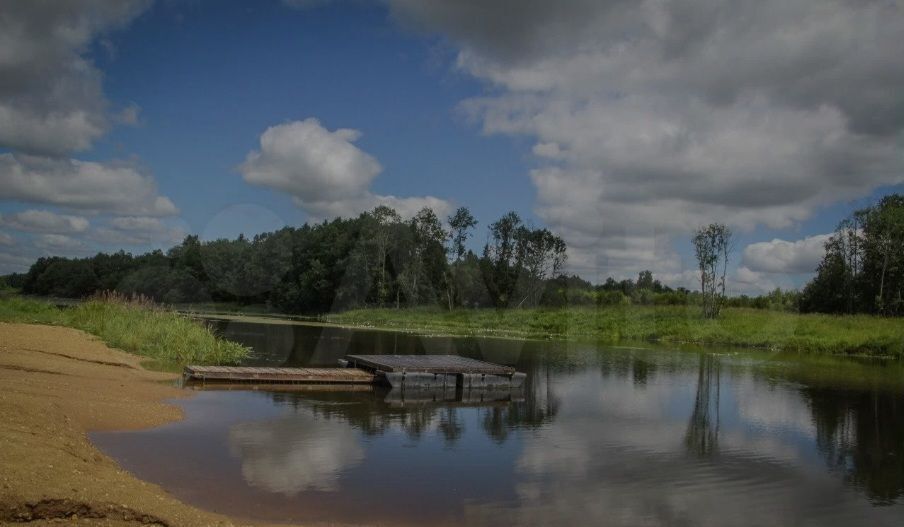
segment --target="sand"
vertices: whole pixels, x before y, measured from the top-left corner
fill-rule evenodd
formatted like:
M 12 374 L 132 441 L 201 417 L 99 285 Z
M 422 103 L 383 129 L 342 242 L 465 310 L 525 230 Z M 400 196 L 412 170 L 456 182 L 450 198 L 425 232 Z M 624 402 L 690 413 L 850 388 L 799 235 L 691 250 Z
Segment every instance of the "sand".
M 111 348 L 88 334 L 69 328 L 36 325 L 0 323 L 0 524 L 26 522 L 32 525 L 165 525 L 170 526 L 245 525 L 236 520 L 192 507 L 175 499 L 159 486 L 139 480 L 121 468 L 92 445 L 87 438 L 87 431 L 137 429 L 155 426 L 183 418 L 180 408 L 164 401 L 187 396 L 186 392 L 167 382 L 176 379 L 173 374 L 153 372 L 141 368 L 141 358 Z

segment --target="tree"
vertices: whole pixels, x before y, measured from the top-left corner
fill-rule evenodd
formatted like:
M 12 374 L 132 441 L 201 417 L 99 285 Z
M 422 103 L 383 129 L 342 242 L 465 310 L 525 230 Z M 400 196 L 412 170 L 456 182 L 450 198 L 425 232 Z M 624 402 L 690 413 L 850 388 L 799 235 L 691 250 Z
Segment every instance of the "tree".
M 465 245 L 471 234 L 471 231 L 478 223 L 466 207 L 459 207 L 454 214 L 448 217 L 448 222 L 450 229 L 450 234 L 449 238 L 451 243 L 450 251 L 453 261 L 457 262 L 461 260 L 465 253 Z
M 520 263 L 518 250 L 519 230 L 522 224 L 520 216 L 515 211 L 510 211 L 489 226 L 490 241 L 485 245 L 481 268 L 488 291 L 493 302 L 496 307 L 507 307 L 515 290 Z
M 866 280 L 875 312 L 884 315 L 901 314 L 904 309 L 902 294 L 904 276 L 904 197 L 896 194 L 885 197 L 875 206 L 856 213 L 861 219 L 862 231 L 863 269 L 866 274 Z
M 522 226 L 518 232 L 519 260 L 523 270 L 519 273 L 522 299 L 517 306 L 523 305 L 527 300 L 531 306 L 539 304 L 546 280 L 558 276 L 566 260 L 566 245 L 563 240 L 546 229 L 530 230 Z
M 728 227 L 723 224 L 715 223 L 699 228 L 695 233 L 693 240 L 694 247 L 700 273 L 703 314 L 705 318 L 713 319 L 719 316 L 725 297 L 726 278 L 729 259 L 733 248 L 732 241 L 732 233 Z
M 396 210 L 384 205 L 379 205 L 370 214 L 374 221 L 369 237 L 376 250 L 376 264 L 379 271 L 377 282 L 377 300 L 382 306 L 390 296 L 390 286 L 387 274 L 387 262 L 389 255 L 393 248 L 393 226 L 402 221 Z
M 462 283 L 465 276 L 463 260 L 466 252 L 465 244 L 471 235 L 471 231 L 478 223 L 466 207 L 459 207 L 454 214 L 448 217 L 449 233 L 447 239 L 449 246 L 447 250 L 450 261 L 446 275 L 446 298 L 448 309 L 450 310 L 456 305 L 462 305 L 462 290 L 466 287 Z
M 881 199 L 877 204 L 857 211 L 840 222 L 836 231 L 825 245 L 826 253 L 818 268 L 814 277 L 805 287 L 800 298 L 800 310 L 804 312 L 851 313 L 865 312 L 891 316 L 904 315 L 904 196 L 893 194 Z
M 654 282 L 652 272 L 648 270 L 644 270 L 639 273 L 638 278 L 636 282 L 636 287 L 639 289 L 654 290 Z
M 409 224 L 411 234 L 406 257 L 401 263 L 400 282 L 404 290 L 407 301 L 414 306 L 420 303 L 422 294 L 428 295 L 434 301 L 436 297 L 436 287 L 443 278 L 445 259 L 445 251 L 444 244 L 447 235 L 434 211 L 428 207 L 424 207 L 412 218 Z

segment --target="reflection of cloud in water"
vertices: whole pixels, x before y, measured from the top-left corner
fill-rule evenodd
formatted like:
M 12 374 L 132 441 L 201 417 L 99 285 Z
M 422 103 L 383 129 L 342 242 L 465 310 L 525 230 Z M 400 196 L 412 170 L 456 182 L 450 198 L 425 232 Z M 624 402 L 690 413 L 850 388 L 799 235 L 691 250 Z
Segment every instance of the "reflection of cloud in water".
M 572 524 L 623 526 L 699 525 L 704 526 L 793 525 L 863 525 L 900 525 L 901 507 L 873 508 L 857 491 L 829 472 L 807 470 L 801 463 L 797 436 L 764 436 L 758 427 L 729 426 L 721 432 L 719 451 L 703 458 L 689 454 L 683 446 L 687 415 L 694 403 L 690 397 L 681 402 L 685 410 L 672 416 L 670 411 L 678 386 L 653 386 L 635 393 L 636 401 L 619 397 L 618 380 L 576 374 L 566 383 L 558 383 L 563 401 L 581 400 L 580 405 L 565 405 L 554 421 L 544 428 L 524 435 L 524 445 L 516 466 L 515 503 L 467 504 L 464 524 L 491 524 L 499 518 L 518 525 Z M 739 408 L 722 408 L 728 415 L 742 410 L 745 422 L 807 432 L 811 425 L 800 411 L 801 399 L 789 390 L 763 394 L 753 382 L 741 381 Z M 768 409 L 780 395 L 795 401 Z
M 742 419 L 752 425 L 770 430 L 775 429 L 791 430 L 812 438 L 816 436 L 816 432 L 811 411 L 806 403 L 796 392 L 785 386 L 765 386 L 762 382 L 758 383 L 749 377 L 734 379 L 733 387 L 738 403 L 739 414 Z
M 236 425 L 229 432 L 230 447 L 233 455 L 240 457 L 242 464 L 242 474 L 249 485 L 290 496 L 305 490 L 338 491 L 338 480 L 340 472 L 361 462 L 364 458 L 364 452 L 353 429 L 344 423 L 317 419 L 304 409 L 295 414 L 274 420 L 247 422 Z

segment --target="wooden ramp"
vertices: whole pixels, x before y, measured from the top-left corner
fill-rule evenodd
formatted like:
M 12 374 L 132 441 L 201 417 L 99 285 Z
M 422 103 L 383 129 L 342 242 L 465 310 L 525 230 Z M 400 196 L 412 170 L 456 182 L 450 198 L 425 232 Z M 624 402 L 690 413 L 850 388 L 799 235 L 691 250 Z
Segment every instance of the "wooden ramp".
M 348 355 L 346 359 L 351 367 L 363 368 L 368 370 L 386 372 L 428 373 L 435 374 L 475 374 L 511 376 L 517 371 L 512 367 L 504 366 L 475 359 L 453 355 Z
M 248 367 L 202 366 L 192 366 L 184 367 L 183 376 L 188 381 L 238 383 L 242 382 L 263 383 L 300 383 L 323 384 L 372 384 L 378 381 L 375 373 L 355 368 L 282 368 Z

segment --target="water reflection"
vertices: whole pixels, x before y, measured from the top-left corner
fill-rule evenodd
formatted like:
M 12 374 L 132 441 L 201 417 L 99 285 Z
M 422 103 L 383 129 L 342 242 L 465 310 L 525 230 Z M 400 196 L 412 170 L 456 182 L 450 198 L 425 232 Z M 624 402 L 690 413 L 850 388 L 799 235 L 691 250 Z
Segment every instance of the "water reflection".
M 300 409 L 291 415 L 263 422 L 245 422 L 234 425 L 229 431 L 229 441 L 232 455 L 241 459 L 243 477 L 250 485 L 289 496 L 293 496 L 303 490 L 338 491 L 338 474 L 363 460 L 364 452 L 353 429 L 346 424 L 333 421 L 320 422 L 312 413 Z
M 232 323 L 222 328 L 232 338 L 248 337 L 259 353 L 257 361 L 268 364 L 331 365 L 347 353 L 456 353 L 515 366 L 529 375 L 519 393 L 473 394 L 316 391 L 206 392 L 185 402 L 187 420 L 165 428 L 126 434 L 94 434 L 93 439 L 131 470 L 169 488 L 178 496 L 208 508 L 265 520 L 330 521 L 351 523 L 517 525 L 566 524 L 645 525 L 899 525 L 904 512 L 904 369 L 901 365 L 730 352 L 720 354 L 658 350 L 604 348 L 585 344 L 415 337 L 402 334 L 297 326 L 243 328 Z M 216 478 L 198 481 L 210 464 L 220 467 Z
M 817 432 L 816 440 L 817 446 L 831 469 L 841 474 L 845 481 L 864 491 L 876 504 L 892 504 L 904 495 L 904 400 L 896 394 L 874 390 L 840 390 L 824 387 L 806 387 L 801 389 L 812 410 Z
M 685 443 L 688 451 L 699 456 L 706 456 L 711 455 L 718 450 L 718 442 L 720 418 L 720 362 L 713 354 L 700 354 L 696 393 L 693 409 L 685 436 Z

